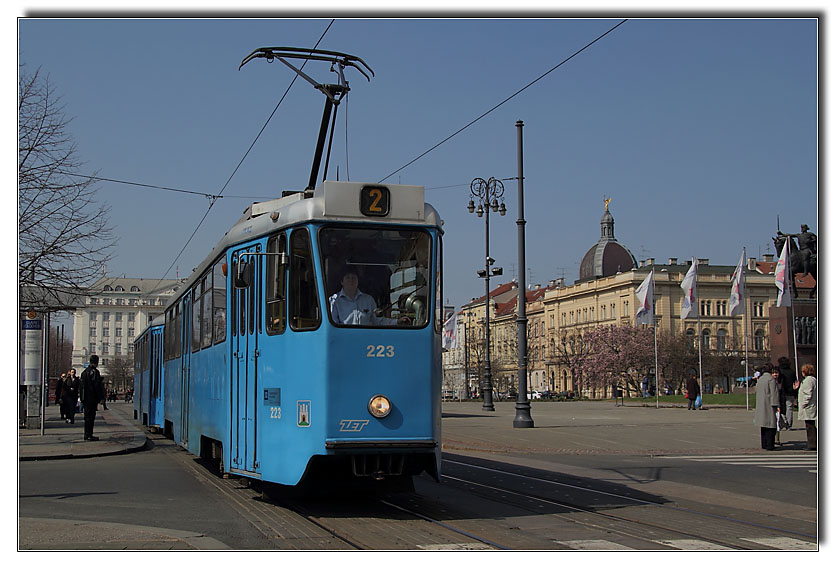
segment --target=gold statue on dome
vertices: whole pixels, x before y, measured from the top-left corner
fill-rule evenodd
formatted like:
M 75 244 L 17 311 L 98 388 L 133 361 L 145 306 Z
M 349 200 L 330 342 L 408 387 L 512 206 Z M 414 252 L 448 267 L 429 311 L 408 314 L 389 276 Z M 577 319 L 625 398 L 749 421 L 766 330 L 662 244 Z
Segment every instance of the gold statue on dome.
M 608 208 L 609 204 L 612 199 L 613 198 L 609 198 L 604 195 L 604 200 L 606 213 L 607 212 L 609 211 Z

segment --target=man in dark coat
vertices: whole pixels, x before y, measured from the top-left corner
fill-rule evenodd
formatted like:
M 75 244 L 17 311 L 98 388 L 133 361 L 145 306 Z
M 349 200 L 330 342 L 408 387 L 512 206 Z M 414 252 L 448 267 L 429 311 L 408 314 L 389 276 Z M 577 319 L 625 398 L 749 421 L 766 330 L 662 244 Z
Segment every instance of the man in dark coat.
M 99 358 L 95 354 L 90 356 L 90 362 L 87 368 L 82 372 L 80 384 L 80 398 L 83 404 L 84 410 L 84 440 L 97 441 L 98 437 L 93 436 L 93 428 L 98 404 L 104 401 L 105 393 L 101 376 L 97 368 Z
M 688 409 L 691 410 L 696 410 L 695 400 L 700 393 L 699 383 L 696 376 L 696 370 L 692 368 L 689 372 L 690 376 L 686 381 L 686 386 L 687 396 L 689 404 Z

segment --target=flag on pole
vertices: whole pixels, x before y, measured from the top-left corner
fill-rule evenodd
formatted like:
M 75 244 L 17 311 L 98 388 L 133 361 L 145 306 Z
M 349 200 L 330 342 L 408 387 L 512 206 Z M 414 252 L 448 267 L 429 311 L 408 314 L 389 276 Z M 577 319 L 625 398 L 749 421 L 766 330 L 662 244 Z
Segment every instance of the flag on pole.
M 651 271 L 636 291 L 636 295 L 638 299 L 638 310 L 636 314 L 636 323 L 654 325 L 654 288 L 653 269 Z
M 456 329 L 457 319 L 457 315 L 455 312 L 444 324 L 442 335 L 442 347 L 446 349 L 455 349 L 457 346 Z
M 775 269 L 775 285 L 779 289 L 776 307 L 790 307 L 792 303 L 791 296 L 791 282 L 792 276 L 788 270 L 789 250 L 789 246 L 790 238 L 788 237 L 785 241 L 783 250 Z
M 697 295 L 697 266 L 698 262 L 696 258 L 692 258 L 692 263 L 681 284 L 681 288 L 684 292 L 684 296 L 681 309 L 681 319 L 698 316 Z
M 744 299 L 745 289 L 745 281 L 743 277 L 744 266 L 745 248 L 738 264 L 732 278 L 732 286 L 729 301 L 730 315 L 733 316 L 744 313 L 745 309 Z

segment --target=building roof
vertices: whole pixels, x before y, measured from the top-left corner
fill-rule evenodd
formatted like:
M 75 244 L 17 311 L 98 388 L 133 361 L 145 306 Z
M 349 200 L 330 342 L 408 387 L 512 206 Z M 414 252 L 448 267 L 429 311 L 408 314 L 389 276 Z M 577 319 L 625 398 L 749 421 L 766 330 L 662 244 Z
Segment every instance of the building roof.
M 88 287 L 87 286 L 88 294 L 95 295 L 111 293 L 131 293 L 143 295 L 160 295 L 168 293 L 173 293 L 181 282 L 181 280 L 175 279 L 152 279 L 119 277 L 103 276 Z
M 630 251 L 616 240 L 614 236 L 614 218 L 607 208 L 601 220 L 601 236 L 598 242 L 589 249 L 581 261 L 579 273 L 579 281 L 611 276 L 620 272 L 625 272 L 637 267 L 636 259 Z

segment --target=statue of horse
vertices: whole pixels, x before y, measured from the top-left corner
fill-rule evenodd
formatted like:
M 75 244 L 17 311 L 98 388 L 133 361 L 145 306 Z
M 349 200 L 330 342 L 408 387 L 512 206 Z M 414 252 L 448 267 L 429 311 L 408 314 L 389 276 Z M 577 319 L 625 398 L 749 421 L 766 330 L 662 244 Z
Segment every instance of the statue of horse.
M 791 288 L 793 298 L 797 298 L 796 275 L 806 276 L 808 274 L 812 275 L 816 282 L 809 295 L 811 299 L 816 295 L 817 287 L 817 255 L 814 249 L 809 248 L 799 249 L 794 238 L 799 234 L 784 234 L 779 231 L 778 236 L 773 238 L 773 241 L 777 252 L 779 256 L 783 250 L 786 239 L 790 239 L 789 262 L 789 272 L 791 276 Z

